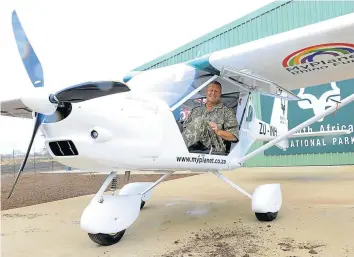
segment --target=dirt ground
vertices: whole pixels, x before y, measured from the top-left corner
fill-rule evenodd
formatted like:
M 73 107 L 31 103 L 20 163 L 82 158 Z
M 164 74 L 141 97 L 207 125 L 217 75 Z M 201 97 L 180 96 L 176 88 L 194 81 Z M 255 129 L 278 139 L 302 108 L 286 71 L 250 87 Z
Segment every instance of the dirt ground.
M 22 174 L 10 199 L 7 199 L 15 179 L 15 177 L 11 174 L 2 175 L 1 180 L 1 210 L 16 208 L 54 201 L 96 193 L 103 183 L 107 176 L 108 175 L 86 174 L 88 175 L 64 173 L 60 174 L 45 174 L 30 172 Z M 163 175 L 157 174 L 132 174 L 130 177 L 130 182 L 153 182 L 159 179 Z M 173 174 L 166 180 L 171 180 L 194 175 L 196 174 Z M 120 188 L 124 185 L 124 175 L 118 175 L 119 182 L 117 187 Z
M 92 242 L 84 231 L 80 230 L 80 219 L 82 212 L 93 195 L 82 196 L 64 200 L 3 211 L 1 217 L 2 229 L 1 233 L 2 249 L 2 256 L 20 257 L 25 256 L 38 257 L 59 256 L 112 257 L 116 256 L 133 257 L 185 257 L 189 256 L 222 257 L 262 257 L 266 256 L 283 257 L 354 257 L 354 166 L 336 167 L 242 168 L 235 172 L 224 172 L 224 175 L 250 193 L 259 185 L 270 183 L 280 183 L 283 197 L 283 205 L 276 220 L 272 222 L 259 222 L 252 211 L 250 200 L 210 173 L 167 181 L 154 188 L 152 200 L 148 201 L 135 223 L 128 228 L 122 240 L 117 244 L 107 247 L 100 246 Z

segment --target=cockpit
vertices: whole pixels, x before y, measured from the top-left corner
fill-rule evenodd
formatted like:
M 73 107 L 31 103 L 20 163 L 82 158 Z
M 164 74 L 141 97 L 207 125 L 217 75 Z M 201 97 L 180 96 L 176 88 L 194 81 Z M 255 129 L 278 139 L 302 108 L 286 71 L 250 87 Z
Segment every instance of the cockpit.
M 198 112 L 197 116 L 192 116 L 189 122 L 194 119 L 204 119 L 204 121 L 208 123 L 213 122 L 213 118 L 209 118 L 207 117 L 205 104 L 207 103 L 207 95 L 208 85 L 213 84 L 213 82 L 218 82 L 221 86 L 221 94 L 218 103 L 223 103 L 215 106 L 223 106 L 222 110 L 218 110 L 213 107 L 210 113 L 215 112 L 214 115 L 224 115 L 224 117 L 220 120 L 229 119 L 224 114 L 224 110 L 228 110 L 232 117 L 230 119 L 234 125 L 235 131 L 239 132 L 239 122 L 236 117 L 237 110 L 240 97 L 240 90 L 236 90 L 235 86 L 230 87 L 230 83 L 219 77 L 215 76 L 211 76 L 206 81 L 204 78 L 204 86 L 196 90 L 189 95 L 190 97 L 184 101 L 174 113 L 178 127 L 184 139 L 189 152 L 192 153 L 197 153 L 219 155 L 227 155 L 230 153 L 231 145 L 236 144 L 239 140 L 239 135 L 234 139 L 226 139 L 214 134 L 214 131 L 207 125 L 200 127 L 194 129 L 205 132 L 202 132 L 204 139 L 192 144 L 186 137 L 190 131 L 185 123 L 191 113 L 192 109 L 194 109 L 194 114 Z M 206 141 L 215 142 L 215 140 L 221 145 L 223 145 L 222 150 L 204 143 Z M 205 140 L 205 137 L 209 137 L 209 139 Z M 218 139 L 214 138 L 218 136 Z M 197 132 L 198 136 L 199 132 Z
M 171 109 L 174 113 L 176 121 L 182 135 L 185 127 L 184 124 L 190 113 L 193 108 L 205 104 L 207 87 L 212 81 L 216 81 L 220 83 L 222 87 L 222 93 L 219 100 L 227 107 L 232 109 L 236 118 L 239 132 L 244 121 L 248 119 L 245 114 L 253 116 L 253 106 L 248 110 L 248 104 L 251 99 L 251 93 L 257 92 L 266 95 L 288 98 L 297 98 L 294 94 L 288 91 L 271 81 L 255 76 L 251 72 L 243 70 L 239 71 L 227 67 L 223 67 L 219 74 L 204 71 L 185 68 L 186 70 L 180 73 L 180 77 L 174 81 L 174 87 L 177 92 L 173 91 L 169 92 Z M 222 152 L 216 152 L 211 149 L 206 149 L 197 144 L 195 147 L 188 147 L 189 152 L 198 153 L 209 153 L 217 155 L 228 155 L 232 149 L 234 145 L 239 143 L 239 138 L 235 141 L 223 140 L 226 146 L 226 150 Z
M 196 107 L 204 104 L 207 98 L 206 90 L 210 82 L 215 81 L 219 82 L 223 88 L 220 97 L 220 101 L 227 107 L 232 109 L 238 125 L 238 131 L 241 132 L 242 125 L 248 126 L 254 116 L 251 94 L 254 93 L 259 93 L 272 96 L 290 98 L 296 98 L 296 95 L 286 90 L 273 82 L 257 76 L 250 71 L 246 70 L 235 70 L 229 67 L 222 67 L 220 71 L 209 67 L 205 61 L 198 63 L 184 63 L 146 71 L 142 75 L 137 75 L 129 82 L 132 89 L 137 89 L 141 92 L 151 93 L 165 102 L 173 113 L 178 127 L 183 136 L 183 131 L 185 128 L 185 122 L 190 114 L 191 110 Z M 225 151 L 219 153 L 212 149 L 205 149 L 199 146 L 193 147 L 186 146 L 190 152 L 228 155 L 235 147 L 239 148 L 243 142 L 239 137 L 239 141 L 225 142 L 227 146 Z

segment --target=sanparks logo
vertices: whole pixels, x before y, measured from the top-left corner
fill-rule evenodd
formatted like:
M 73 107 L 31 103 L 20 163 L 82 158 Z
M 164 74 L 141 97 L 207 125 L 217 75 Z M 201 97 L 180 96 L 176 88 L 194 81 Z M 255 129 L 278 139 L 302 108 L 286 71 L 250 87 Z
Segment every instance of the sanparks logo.
M 294 154 L 342 152 L 354 152 L 354 114 L 354 104 L 348 104 L 334 114 L 329 115 L 298 132 L 300 134 L 306 132 L 325 131 L 350 130 L 351 134 L 320 137 L 302 137 L 289 139 L 289 147 L 286 151 L 273 147 L 265 151 L 265 155 L 289 155 Z M 354 93 L 354 79 L 341 81 L 294 90 L 292 91 L 304 100 L 298 101 L 289 101 L 288 106 L 288 119 L 289 129 L 294 127 L 316 115 L 324 111 L 328 108 L 337 104 L 336 101 L 340 101 L 350 95 Z M 273 98 L 265 96 L 261 96 L 261 107 L 262 119 L 269 123 L 274 100 Z
M 297 51 L 289 55 L 283 60 L 282 65 L 290 74 L 296 75 L 330 68 L 331 67 L 335 67 L 352 63 L 354 63 L 354 44 L 346 43 L 329 43 L 325 44 L 321 44 L 304 48 Z
M 296 95 L 305 100 L 299 101 L 297 102 L 299 107 L 302 109 L 312 109 L 314 113 L 314 115 L 318 115 L 326 110 L 327 107 L 330 107 L 337 104 L 337 102 L 340 102 L 340 89 L 337 87 L 336 82 L 332 82 L 331 85 L 331 89 L 322 94 L 318 99 L 315 95 L 314 95 L 310 93 L 305 93 L 305 88 L 301 88 L 298 94 Z M 322 122 L 324 118 L 322 118 L 317 122 Z

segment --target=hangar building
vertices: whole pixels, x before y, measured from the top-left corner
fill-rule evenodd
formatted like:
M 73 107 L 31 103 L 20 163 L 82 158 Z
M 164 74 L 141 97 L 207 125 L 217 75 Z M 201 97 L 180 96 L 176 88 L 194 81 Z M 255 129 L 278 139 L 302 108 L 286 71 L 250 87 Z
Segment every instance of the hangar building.
M 252 41 L 269 36 L 354 12 L 354 1 L 293 1 L 276 1 L 212 32 L 172 51 L 135 69 L 137 71 L 152 69 L 166 66 L 187 61 L 206 54 Z M 247 162 L 244 166 L 291 166 L 314 165 L 335 165 L 354 164 L 354 135 L 353 131 L 354 121 L 354 104 L 349 104 L 334 115 L 327 116 L 321 121 L 313 124 L 307 129 L 312 131 L 340 129 L 351 129 L 352 133 L 344 136 L 325 137 L 318 140 L 313 138 L 298 138 L 289 140 L 289 147 L 288 151 L 283 151 L 275 146 Z M 354 92 L 354 79 L 345 81 L 338 81 L 334 84 L 316 85 L 310 89 L 306 89 L 305 93 L 312 95 L 320 101 L 322 95 L 331 90 L 335 93 L 340 92 L 341 99 Z M 315 109 L 310 106 L 301 108 L 297 103 L 289 103 L 289 128 L 293 127 L 314 115 Z M 269 123 L 270 115 L 272 108 L 273 98 L 257 94 L 253 99 L 258 117 Z M 255 143 L 251 150 L 259 147 L 264 143 Z M 299 94 L 300 90 L 293 90 L 294 93 Z M 296 114 L 301 111 L 301 116 Z

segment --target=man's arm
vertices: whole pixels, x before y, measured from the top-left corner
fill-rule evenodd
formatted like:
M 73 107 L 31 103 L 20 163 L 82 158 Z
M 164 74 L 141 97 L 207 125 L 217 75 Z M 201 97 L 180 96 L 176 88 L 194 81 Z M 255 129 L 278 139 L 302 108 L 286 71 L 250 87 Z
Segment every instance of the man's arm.
M 217 135 L 224 139 L 224 140 L 231 141 L 237 141 L 239 136 L 238 125 L 236 118 L 236 116 L 233 110 L 229 108 L 225 108 L 225 117 L 224 130 L 218 130 L 216 124 L 212 122 L 210 125 Z
M 187 124 L 191 122 L 193 113 L 193 109 L 192 109 L 189 114 L 187 119 L 183 122 L 183 130 L 185 130 L 185 129 L 187 125 Z
M 211 122 L 210 124 L 213 131 L 219 136 L 225 140 L 230 141 L 236 141 L 237 139 L 237 138 L 233 133 L 223 130 L 219 130 L 214 122 Z
M 236 141 L 237 139 L 237 137 L 233 134 L 227 131 L 222 130 L 218 130 L 217 129 L 216 134 L 225 140 L 230 141 Z

